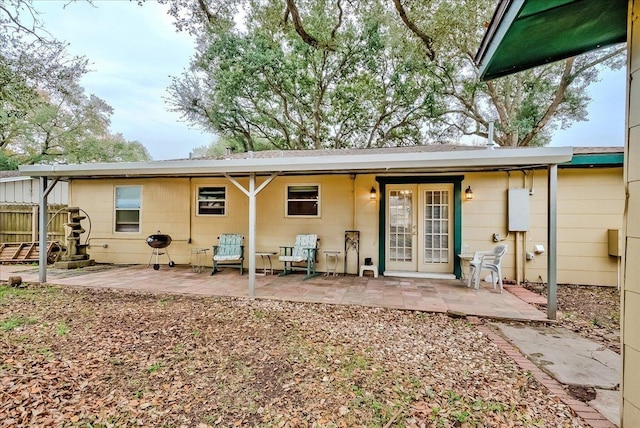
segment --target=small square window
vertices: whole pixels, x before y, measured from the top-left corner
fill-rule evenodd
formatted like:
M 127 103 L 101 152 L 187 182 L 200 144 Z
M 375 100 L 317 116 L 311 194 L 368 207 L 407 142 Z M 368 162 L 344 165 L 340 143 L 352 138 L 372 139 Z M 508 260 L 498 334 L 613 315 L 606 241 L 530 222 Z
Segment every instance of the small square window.
M 317 217 L 320 215 L 320 200 L 319 185 L 289 185 L 287 188 L 287 198 L 286 202 L 287 216 L 294 216 Z
M 222 186 L 223 187 L 198 187 L 198 204 L 197 211 L 198 215 L 213 215 L 222 216 L 226 215 L 226 187 Z
M 141 190 L 141 186 L 115 186 L 115 232 L 140 232 L 140 227 Z

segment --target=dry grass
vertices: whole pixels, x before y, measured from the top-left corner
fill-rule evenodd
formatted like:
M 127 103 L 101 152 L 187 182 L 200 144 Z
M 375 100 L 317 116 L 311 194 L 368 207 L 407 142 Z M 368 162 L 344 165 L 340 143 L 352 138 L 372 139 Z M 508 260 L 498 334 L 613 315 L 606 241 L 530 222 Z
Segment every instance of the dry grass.
M 511 426 L 580 427 L 582 422 L 562 403 L 517 366 L 466 320 L 414 312 L 369 308 L 252 300 L 156 295 L 133 292 L 30 285 L 24 291 L 0 285 L 0 359 L 0 426 L 157 427 L 253 426 L 314 427 L 468 427 Z

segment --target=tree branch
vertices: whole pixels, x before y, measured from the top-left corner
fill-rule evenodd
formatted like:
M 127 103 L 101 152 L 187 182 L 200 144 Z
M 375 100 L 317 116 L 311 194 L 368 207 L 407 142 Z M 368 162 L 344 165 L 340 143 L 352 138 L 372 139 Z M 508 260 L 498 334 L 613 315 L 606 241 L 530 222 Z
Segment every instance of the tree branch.
M 338 18 L 338 20 L 331 32 L 331 40 L 334 42 L 337 31 L 341 25 L 342 24 L 343 12 L 340 0 L 336 0 L 336 5 L 339 11 Z
M 214 16 L 210 11 L 207 5 L 204 1 L 205 0 L 198 0 L 198 4 L 200 9 L 204 14 L 207 19 L 208 22 L 213 22 L 214 18 Z
M 620 54 L 625 51 L 628 47 L 624 46 L 615 50 L 610 53 L 591 62 L 578 69 L 574 70 L 572 74 L 572 79 L 579 75 L 586 70 L 604 62 Z
M 17 16 L 13 16 L 9 10 L 0 3 L 0 11 L 4 12 L 8 17 L 11 22 L 16 26 L 15 28 L 18 33 L 21 30 L 33 36 L 40 41 L 45 40 L 37 33 L 36 29 L 38 22 L 36 19 L 34 11 L 30 4 L 24 3 L 28 11 L 31 15 L 34 21 L 34 28 L 29 28 L 23 24 L 18 20 Z
M 575 60 L 575 56 L 564 61 L 564 70 L 559 84 L 556 90 L 552 101 L 541 118 L 532 128 L 518 144 L 520 146 L 528 146 L 536 135 L 539 133 L 554 115 L 558 107 L 564 100 L 566 94 L 566 90 L 573 80 L 575 76 L 572 72 L 573 65 Z
M 435 53 L 433 49 L 433 39 L 429 36 L 420 30 L 408 17 L 403 5 L 402 6 L 401 0 L 394 0 L 394 4 L 397 11 L 404 24 L 417 36 L 418 36 L 424 45 L 426 49 L 426 53 L 428 58 L 432 61 L 435 59 Z
M 289 14 L 291 15 L 295 29 L 305 43 L 315 48 L 319 48 L 319 44 L 318 40 L 309 34 L 305 29 L 303 25 L 300 17 L 299 12 L 294 0 L 287 0 L 287 9 L 285 13 L 285 23 Z

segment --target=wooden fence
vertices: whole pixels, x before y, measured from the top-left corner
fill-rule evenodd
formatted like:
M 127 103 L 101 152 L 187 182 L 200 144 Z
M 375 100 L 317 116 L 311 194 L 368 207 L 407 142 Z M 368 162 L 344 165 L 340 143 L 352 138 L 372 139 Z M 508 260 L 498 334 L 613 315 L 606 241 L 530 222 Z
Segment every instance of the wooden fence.
M 17 205 L 13 204 L 2 204 L 0 207 L 0 242 L 8 243 L 11 242 L 39 242 L 38 218 L 39 208 L 37 205 L 23 204 Z M 47 231 L 49 240 L 63 242 L 64 240 L 64 225 L 67 221 L 66 205 L 49 205 L 48 210 L 48 226 Z

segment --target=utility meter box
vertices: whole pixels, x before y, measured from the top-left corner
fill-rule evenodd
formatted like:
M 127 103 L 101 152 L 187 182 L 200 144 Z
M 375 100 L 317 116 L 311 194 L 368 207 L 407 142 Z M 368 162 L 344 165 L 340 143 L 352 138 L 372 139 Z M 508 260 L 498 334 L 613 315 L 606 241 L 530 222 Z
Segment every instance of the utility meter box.
M 529 226 L 530 209 L 529 202 L 529 190 L 525 188 L 526 189 L 508 189 L 508 231 L 529 231 Z
M 608 229 L 608 254 L 611 256 L 616 256 L 618 257 L 622 255 L 621 234 L 621 229 Z

